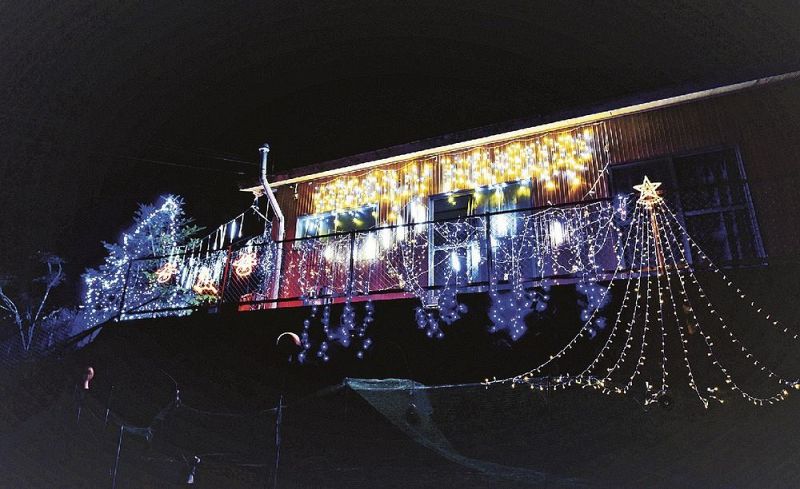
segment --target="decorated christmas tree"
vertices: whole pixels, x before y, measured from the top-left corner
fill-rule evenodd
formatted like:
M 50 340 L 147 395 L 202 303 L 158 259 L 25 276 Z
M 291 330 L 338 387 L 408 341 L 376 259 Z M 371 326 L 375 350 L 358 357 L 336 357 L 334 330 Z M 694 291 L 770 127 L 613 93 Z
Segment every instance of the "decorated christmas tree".
M 192 224 L 192 220 L 185 215 L 183 198 L 172 195 L 165 195 L 155 204 L 141 204 L 135 214 L 133 224 L 123 232 L 119 241 L 114 243 L 103 243 L 109 254 L 98 268 L 86 270 L 83 276 L 84 282 L 81 318 L 78 322 L 80 329 L 85 330 L 115 317 L 120 313 L 127 272 L 131 262 L 136 259 L 169 255 L 182 251 L 184 246 L 191 248 L 193 236 L 199 231 L 199 227 Z M 152 287 L 127 291 L 130 295 L 125 300 L 127 304 L 141 305 L 156 298 L 160 301 L 169 300 L 171 295 L 184 295 L 188 292 L 180 288 L 167 286 L 169 270 L 176 269 L 174 264 L 168 262 L 152 271 Z

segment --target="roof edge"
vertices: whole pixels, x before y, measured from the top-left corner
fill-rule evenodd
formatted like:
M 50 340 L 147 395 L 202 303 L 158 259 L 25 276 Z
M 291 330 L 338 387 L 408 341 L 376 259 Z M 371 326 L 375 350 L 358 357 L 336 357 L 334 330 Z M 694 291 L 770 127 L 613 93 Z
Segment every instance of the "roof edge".
M 789 80 L 800 79 L 800 71 L 793 71 L 731 84 L 687 92 L 679 95 L 665 96 L 665 91 L 616 101 L 611 103 L 556 113 L 543 117 L 519 119 L 402 144 L 301 167 L 287 174 L 275 176 L 270 185 L 275 187 L 358 171 L 399 161 L 425 157 L 526 136 L 592 123 L 612 118 L 681 104 Z M 502 131 L 486 135 L 490 131 Z M 240 190 L 252 191 L 249 187 Z M 669 92 L 676 93 L 676 89 Z

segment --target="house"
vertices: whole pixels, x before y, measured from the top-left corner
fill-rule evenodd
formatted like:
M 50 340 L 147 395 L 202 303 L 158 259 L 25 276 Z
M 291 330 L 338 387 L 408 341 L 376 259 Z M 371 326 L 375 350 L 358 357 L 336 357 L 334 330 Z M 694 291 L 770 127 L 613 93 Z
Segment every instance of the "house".
M 302 168 L 268 178 L 269 186 L 283 219 L 271 218 L 272 240 L 225 240 L 227 225 L 220 227 L 222 238 L 201 252 L 188 252 L 193 271 L 184 275 L 184 283 L 211 296 L 244 309 L 416 297 L 427 307 L 439 308 L 447 290 L 486 292 L 496 288 L 606 279 L 625 259 L 618 250 L 627 197 L 645 176 L 661 184 L 660 191 L 685 228 L 719 266 L 748 266 L 782 262 L 799 252 L 792 230 L 799 221 L 795 156 L 800 153 L 800 71 L 735 84 L 647 96 L 597 107 L 435 138 Z M 253 184 L 242 189 L 261 195 L 263 186 Z M 141 270 L 158 268 L 151 262 Z

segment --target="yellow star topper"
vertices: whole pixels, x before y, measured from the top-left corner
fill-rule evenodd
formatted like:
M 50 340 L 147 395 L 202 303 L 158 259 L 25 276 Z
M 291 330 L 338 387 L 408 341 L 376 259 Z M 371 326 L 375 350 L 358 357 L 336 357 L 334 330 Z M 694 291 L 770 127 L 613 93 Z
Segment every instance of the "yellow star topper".
M 648 206 L 652 205 L 662 200 L 656 190 L 661 186 L 661 182 L 651 182 L 647 176 L 645 176 L 642 184 L 632 186 L 636 191 L 641 192 L 637 203 L 642 203 Z

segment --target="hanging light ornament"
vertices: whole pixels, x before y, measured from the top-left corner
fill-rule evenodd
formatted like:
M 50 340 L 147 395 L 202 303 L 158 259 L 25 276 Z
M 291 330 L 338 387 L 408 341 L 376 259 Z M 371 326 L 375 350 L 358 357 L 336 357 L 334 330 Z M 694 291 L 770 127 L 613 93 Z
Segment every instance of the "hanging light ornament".
M 339 323 L 336 328 L 331 328 L 331 309 L 330 304 L 326 304 L 323 308 L 320 321 L 322 327 L 320 334 L 321 338 L 316 354 L 324 363 L 330 360 L 332 342 L 345 349 L 350 348 L 354 343 L 359 345 L 356 355 L 357 359 L 363 359 L 366 352 L 372 345 L 372 340 L 367 334 L 368 329 L 374 320 L 374 305 L 372 301 L 366 301 L 364 308 L 365 313 L 361 323 L 357 321 L 355 308 L 352 302 L 352 297 L 348 297 L 345 301 Z M 317 317 L 319 309 L 315 304 L 311 309 L 310 316 L 303 321 L 303 329 L 299 339 L 302 350 L 298 355 L 298 359 L 302 364 L 307 360 L 309 351 L 313 348 L 312 333 L 313 320 Z
M 218 294 L 218 290 L 216 286 L 212 271 L 209 267 L 203 266 L 199 272 L 195 283 L 192 289 L 199 295 L 210 295 L 215 296 Z
M 232 265 L 234 267 L 236 275 L 241 278 L 247 277 L 252 273 L 257 262 L 257 253 L 254 251 L 242 251 L 239 255 L 233 262 Z
M 178 269 L 177 265 L 171 261 L 167 261 L 163 266 L 156 270 L 155 274 L 156 278 L 156 282 L 160 284 L 165 284 L 171 281 L 174 275 L 177 273 Z

